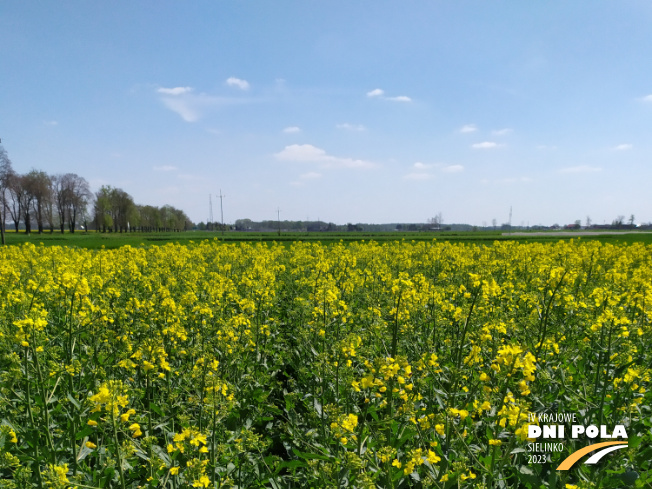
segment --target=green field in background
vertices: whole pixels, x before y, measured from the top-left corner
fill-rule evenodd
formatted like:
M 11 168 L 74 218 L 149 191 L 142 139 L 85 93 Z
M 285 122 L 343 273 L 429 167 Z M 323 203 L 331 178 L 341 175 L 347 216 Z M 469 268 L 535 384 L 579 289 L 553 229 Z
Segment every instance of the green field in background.
M 46 246 L 68 246 L 92 249 L 104 248 L 117 248 L 124 245 L 136 246 L 147 245 L 158 245 L 170 242 L 183 244 L 215 239 L 229 243 L 244 242 L 279 242 L 312 241 L 327 244 L 343 241 L 372 241 L 380 242 L 400 240 L 413 241 L 430 241 L 434 239 L 441 241 L 479 243 L 491 244 L 495 241 L 542 242 L 554 242 L 567 239 L 578 239 L 576 234 L 571 232 L 546 234 L 538 233 L 513 235 L 490 231 L 416 232 L 293 232 L 282 233 L 272 232 L 227 232 L 223 234 L 219 232 L 195 231 L 151 233 L 97 233 L 92 231 L 61 234 L 59 232 L 27 235 L 23 233 L 6 232 L 6 241 L 9 246 L 29 242 L 37 245 L 41 243 Z M 582 235 L 580 240 L 595 240 L 612 243 L 631 243 L 640 242 L 652 245 L 652 232 L 645 232 L 606 234 L 597 231 L 588 235 Z

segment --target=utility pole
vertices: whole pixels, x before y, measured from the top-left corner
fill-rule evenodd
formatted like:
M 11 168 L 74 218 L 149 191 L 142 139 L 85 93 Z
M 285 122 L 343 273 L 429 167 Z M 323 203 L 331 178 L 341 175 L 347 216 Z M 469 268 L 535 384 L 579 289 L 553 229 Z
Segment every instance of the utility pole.
M 221 222 L 222 236 L 224 236 L 224 228 L 223 209 L 223 203 L 222 201 L 224 196 L 221 193 L 221 188 L 220 191 L 220 204 L 221 218 Z
M 281 233 L 280 216 L 280 208 L 277 208 L 277 214 L 278 230 L 278 234 L 280 237 Z

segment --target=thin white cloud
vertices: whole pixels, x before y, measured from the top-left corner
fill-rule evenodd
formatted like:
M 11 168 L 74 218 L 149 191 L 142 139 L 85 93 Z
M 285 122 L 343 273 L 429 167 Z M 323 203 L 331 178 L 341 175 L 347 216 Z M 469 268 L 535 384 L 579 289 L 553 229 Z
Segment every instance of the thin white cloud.
M 399 102 L 411 102 L 412 100 L 411 98 L 407 96 L 401 95 L 402 96 L 389 97 L 385 97 L 386 100 L 394 101 Z
M 195 105 L 186 100 L 179 98 L 165 98 L 161 100 L 167 108 L 176 113 L 186 122 L 193 122 L 197 121 L 200 117 L 200 111 L 195 107 L 192 106 Z
M 170 95 L 175 96 L 182 95 L 188 93 L 192 91 L 192 87 L 180 87 L 168 88 L 160 87 L 162 88 L 158 88 L 157 92 L 164 95 Z
M 384 95 L 384 91 L 381 89 L 375 89 L 370 91 L 365 94 L 369 97 L 380 97 Z
M 52 121 L 44 121 L 44 124 L 50 126 L 54 126 L 58 125 L 58 121 L 54 120 L 50 120 Z
M 292 181 L 291 180 L 290 185 L 298 187 L 304 186 L 307 181 L 314 180 L 322 178 L 323 174 L 316 172 L 309 172 L 300 175 L 298 180 Z
M 412 172 L 403 176 L 403 179 L 408 180 L 414 180 L 421 181 L 428 180 L 434 178 L 434 175 L 426 172 Z
M 461 127 L 459 131 L 461 133 L 472 133 L 477 131 L 477 126 L 474 124 L 467 124 Z
M 633 146 L 632 144 L 620 144 L 616 146 L 613 149 L 617 151 L 625 151 L 630 150 L 634 147 Z
M 235 87 L 240 89 L 243 90 L 247 90 L 250 88 L 250 84 L 245 80 L 234 77 L 229 77 L 226 81 L 225 83 L 229 86 Z
M 452 165 L 443 165 L 440 163 L 429 163 L 417 162 L 413 164 L 413 169 L 417 171 L 410 174 L 412 179 L 416 179 L 420 178 L 416 175 L 426 174 L 428 169 L 435 169 L 444 173 L 456 173 L 464 171 L 464 167 L 458 164 Z
M 162 171 L 167 172 L 177 170 L 177 167 L 170 165 L 163 165 L 161 166 L 154 166 L 153 169 L 157 171 Z
M 309 144 L 298 145 L 298 144 L 286 146 L 282 151 L 274 155 L 277 160 L 282 161 L 287 161 L 311 163 L 318 163 L 321 167 L 328 168 L 355 168 L 368 169 L 376 166 L 374 163 L 363 160 L 348 158 L 338 157 L 327 154 L 325 150 Z
M 505 129 L 493 130 L 492 133 L 493 135 L 498 136 L 504 136 L 509 134 L 513 132 L 514 131 L 510 128 L 503 128 Z
M 290 126 L 283 129 L 284 134 L 285 133 L 297 133 L 301 131 L 301 129 L 297 126 Z
M 457 165 L 452 165 L 446 166 L 441 169 L 443 173 L 458 173 L 464 171 L 464 167 L 462 165 L 456 164 Z
M 343 123 L 341 124 L 337 124 L 335 128 L 342 129 L 357 132 L 362 132 L 366 130 L 365 126 L 361 124 L 356 125 L 354 124 L 347 123 Z
M 644 102 L 652 102 L 652 94 L 650 94 L 648 95 L 643 97 L 640 99 Z
M 197 121 L 200 117 L 200 112 L 185 100 L 178 98 L 164 98 L 162 100 L 165 106 L 172 111 L 178 114 L 184 121 L 189 122 L 193 122 Z
M 160 89 L 156 90 L 161 94 L 160 100 L 168 109 L 178 114 L 185 122 L 195 122 L 201 118 L 206 112 L 222 106 L 243 103 L 247 103 L 248 100 L 240 98 L 232 98 L 212 96 L 204 93 L 195 94 L 187 87 L 179 87 L 171 89 Z
M 366 93 L 367 97 L 374 98 L 379 98 L 385 100 L 397 102 L 410 102 L 413 100 L 409 97 L 404 95 L 388 97 L 385 94 L 384 90 L 378 88 L 370 91 Z
M 476 143 L 471 146 L 474 149 L 492 149 L 504 146 L 495 142 L 485 141 L 486 142 Z
M 578 165 L 580 166 L 569 167 L 563 168 L 558 171 L 561 173 L 567 174 L 580 173 L 593 173 L 602 171 L 602 168 L 596 167 L 592 167 L 588 165 Z
M 435 166 L 435 164 L 428 164 L 420 162 L 415 162 L 413 166 L 415 169 L 420 170 L 425 170 L 431 168 Z

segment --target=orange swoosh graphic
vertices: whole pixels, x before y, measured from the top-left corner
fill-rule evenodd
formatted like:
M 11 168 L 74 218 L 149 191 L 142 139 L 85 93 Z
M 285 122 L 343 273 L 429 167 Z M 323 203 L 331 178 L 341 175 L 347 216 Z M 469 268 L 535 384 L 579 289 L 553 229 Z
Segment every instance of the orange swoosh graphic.
M 570 455 L 558 466 L 556 470 L 567 470 L 573 466 L 579 459 L 588 453 L 603 447 L 620 444 L 622 445 L 628 443 L 621 441 L 615 441 L 613 442 L 604 442 L 590 445 L 583 448 L 575 452 Z

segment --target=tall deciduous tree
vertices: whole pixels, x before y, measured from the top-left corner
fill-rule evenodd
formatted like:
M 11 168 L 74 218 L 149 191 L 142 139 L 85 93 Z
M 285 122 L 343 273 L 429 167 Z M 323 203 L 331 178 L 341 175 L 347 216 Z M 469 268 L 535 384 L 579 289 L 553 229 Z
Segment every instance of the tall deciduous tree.
M 22 218 L 25 226 L 25 230 L 28 235 L 31 234 L 33 212 L 32 205 L 35 198 L 32 187 L 30 178 L 26 175 L 21 175 L 19 176 L 21 192 L 20 197 L 22 213 Z
M 68 194 L 68 186 L 67 182 L 68 178 L 67 175 L 59 174 L 52 177 L 53 197 L 57 214 L 60 230 L 63 235 L 64 232 L 67 203 L 69 199 Z
M 83 218 L 92 195 L 89 184 L 86 179 L 75 174 L 66 174 L 70 176 L 70 187 L 71 199 L 69 205 L 67 218 L 68 218 L 70 232 L 74 234 L 78 218 Z
M 33 170 L 23 176 L 23 186 L 25 190 L 25 198 L 26 204 L 24 212 L 30 204 L 33 217 L 35 217 L 39 234 L 43 233 L 47 204 L 51 199 L 50 177 L 45 172 L 37 170 Z M 29 211 L 25 218 L 26 227 L 29 220 Z
M 115 230 L 121 232 L 127 231 L 130 226 L 130 218 L 136 210 L 132 196 L 122 189 L 113 189 L 111 196 L 111 204 L 113 215 Z
M 148 205 L 141 206 L 137 206 L 138 211 L 140 215 L 140 222 L 141 230 L 148 232 L 157 231 L 161 226 L 160 216 L 160 212 L 158 208 L 154 206 Z
M 106 231 L 107 227 L 110 231 L 121 232 L 126 232 L 131 226 L 131 221 L 137 218 L 137 209 L 132 197 L 122 189 L 109 186 L 102 186 L 96 194 L 95 207 L 95 220 L 97 228 Z
M 0 145 L 0 227 L 1 241 L 4 246 L 5 242 L 5 226 L 7 206 L 7 193 L 10 182 L 14 173 L 11 162 L 5 149 Z
M 64 233 L 65 227 L 65 223 L 68 223 L 69 232 L 74 233 L 77 225 L 77 219 L 83 216 L 85 212 L 92 195 L 88 182 L 84 178 L 72 173 L 53 176 L 53 196 L 56 206 L 61 233 Z
M 103 186 L 95 193 L 94 212 L 94 218 L 96 229 L 99 231 L 106 232 L 107 228 L 111 229 L 113 224 L 111 216 L 111 204 L 110 200 L 111 186 Z
M 23 198 L 24 191 L 22 183 L 22 177 L 14 172 L 8 175 L 8 183 L 7 187 L 8 191 L 9 199 L 7 206 L 8 211 L 11 218 L 14 223 L 16 234 L 19 230 L 19 224 L 23 214 L 22 207 L 24 199 Z
M 50 176 L 48 185 L 49 189 L 49 196 L 50 198 L 45 201 L 44 208 L 44 212 L 47 223 L 51 234 L 54 233 L 55 223 L 55 207 L 54 180 L 54 176 Z

